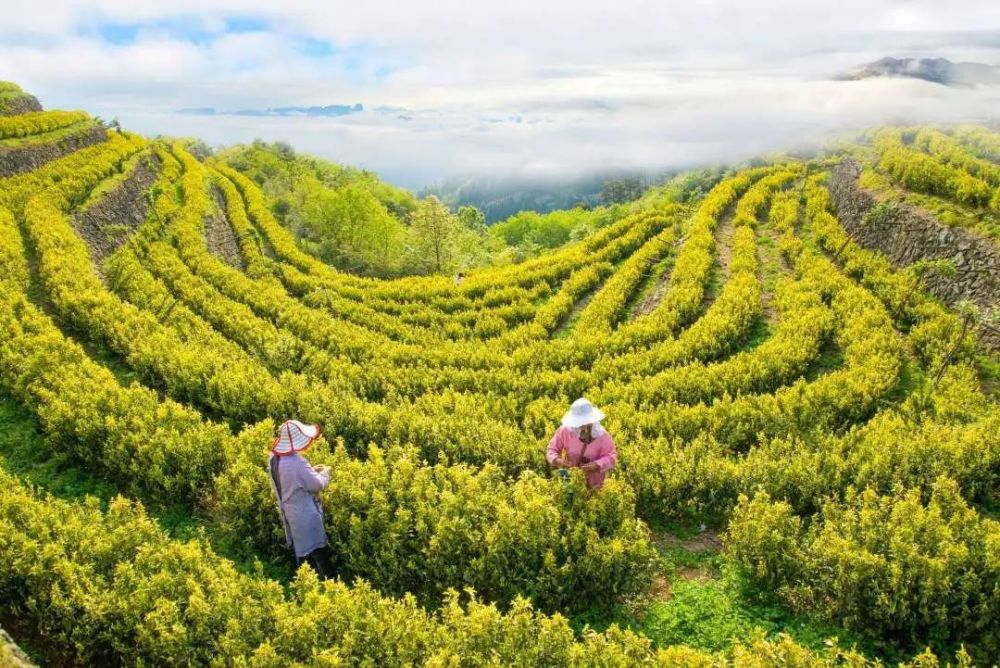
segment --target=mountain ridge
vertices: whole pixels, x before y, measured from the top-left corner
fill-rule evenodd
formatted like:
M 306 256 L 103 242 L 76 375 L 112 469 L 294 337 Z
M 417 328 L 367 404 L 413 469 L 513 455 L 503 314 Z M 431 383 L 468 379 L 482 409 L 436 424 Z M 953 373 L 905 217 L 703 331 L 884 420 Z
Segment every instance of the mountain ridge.
M 924 58 L 897 58 L 888 56 L 875 61 L 864 64 L 838 75 L 833 79 L 843 81 L 855 81 L 874 78 L 913 78 L 952 87 L 967 87 L 1000 84 L 1000 67 L 976 62 L 954 62 L 944 57 Z
M 333 104 L 321 106 L 301 106 L 271 107 L 260 109 L 251 108 L 235 110 L 218 110 L 212 107 L 199 107 L 178 109 L 177 113 L 188 115 L 217 116 L 225 115 L 230 116 L 283 117 L 298 116 L 323 117 L 337 117 L 362 112 L 365 107 L 360 103 L 352 104 Z

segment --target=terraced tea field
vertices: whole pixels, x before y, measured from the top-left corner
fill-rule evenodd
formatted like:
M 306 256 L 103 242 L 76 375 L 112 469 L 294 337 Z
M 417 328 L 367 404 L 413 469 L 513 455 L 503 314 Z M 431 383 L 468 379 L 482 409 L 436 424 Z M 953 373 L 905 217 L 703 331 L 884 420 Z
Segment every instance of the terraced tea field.
M 982 666 L 1000 654 L 1000 417 L 996 397 L 997 218 L 1000 214 L 1000 135 L 981 128 L 885 128 L 815 160 L 783 160 L 730 172 L 703 197 L 685 204 L 658 200 L 575 243 L 516 265 L 471 270 L 459 287 L 443 275 L 378 280 L 337 272 L 299 249 L 254 182 L 221 161 L 196 159 L 184 146 L 108 129 L 81 112 L 29 111 L 0 117 L 0 376 L 8 435 L 0 452 L 0 624 L 43 642 L 47 659 L 68 665 L 793 666 L 867 665 L 869 647 L 908 657 L 930 645 L 949 662 L 962 644 Z M 857 652 L 814 649 L 784 635 L 737 644 L 726 653 L 652 642 L 639 628 L 579 629 L 589 613 L 608 620 L 661 585 L 665 528 L 704 525 L 721 535 L 720 569 L 745 595 L 863 641 Z M 330 465 L 331 485 L 322 495 L 337 581 L 320 583 L 308 567 L 292 576 L 264 462 L 277 424 L 289 417 L 323 425 L 325 439 L 310 450 L 310 462 Z M 544 447 L 569 403 L 581 395 L 603 408 L 620 462 L 600 493 L 549 474 Z M 964 255 L 893 262 L 874 244 L 906 232 L 905 213 L 922 208 Z M 848 232 L 837 212 L 855 186 L 871 196 Z M 16 86 L 2 84 L 0 99 L 22 99 Z M 891 218 L 895 232 L 863 236 Z

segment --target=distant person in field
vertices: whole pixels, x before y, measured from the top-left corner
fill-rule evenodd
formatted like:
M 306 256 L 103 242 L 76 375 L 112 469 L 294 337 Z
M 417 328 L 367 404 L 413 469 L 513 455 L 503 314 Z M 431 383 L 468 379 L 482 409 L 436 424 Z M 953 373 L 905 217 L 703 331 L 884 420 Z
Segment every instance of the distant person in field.
M 299 454 L 310 446 L 322 431 L 318 425 L 307 425 L 294 419 L 281 424 L 277 438 L 273 442 L 268 463 L 270 481 L 278 502 L 278 508 L 283 521 L 287 546 L 295 553 L 297 566 L 307 561 L 322 580 L 333 576 L 327 549 L 328 540 L 324 525 L 322 508 L 316 495 L 329 485 L 330 471 L 325 465 L 310 466 L 306 459 Z
M 559 469 L 579 468 L 586 473 L 588 487 L 595 489 L 601 488 L 608 472 L 616 465 L 617 453 L 614 441 L 610 435 L 599 423 L 606 416 L 588 400 L 583 397 L 573 402 L 569 410 L 562 418 L 562 425 L 555 433 L 548 445 L 546 458 L 550 466 Z
M 464 279 L 464 277 L 463 272 L 457 272 L 454 278 L 454 283 L 456 287 L 461 285 Z

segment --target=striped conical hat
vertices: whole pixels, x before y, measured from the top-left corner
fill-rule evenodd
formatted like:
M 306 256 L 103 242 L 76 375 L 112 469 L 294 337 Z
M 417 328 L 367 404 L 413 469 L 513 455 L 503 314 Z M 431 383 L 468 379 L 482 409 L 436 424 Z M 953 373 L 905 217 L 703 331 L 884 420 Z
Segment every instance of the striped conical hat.
M 273 442 L 271 451 L 276 455 L 287 455 L 305 450 L 321 433 L 320 425 L 308 425 L 296 420 L 288 420 L 280 426 L 277 438 Z

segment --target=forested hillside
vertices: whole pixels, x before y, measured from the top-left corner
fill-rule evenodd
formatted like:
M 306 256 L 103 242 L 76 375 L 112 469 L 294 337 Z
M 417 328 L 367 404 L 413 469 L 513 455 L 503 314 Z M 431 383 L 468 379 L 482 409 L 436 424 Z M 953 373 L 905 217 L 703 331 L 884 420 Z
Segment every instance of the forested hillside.
M 490 246 L 483 226 L 477 227 L 474 221 L 453 215 L 434 198 L 418 200 L 413 194 L 384 183 L 373 173 L 298 154 L 287 144 L 255 142 L 251 145 L 232 147 L 220 153 L 219 158 L 257 183 L 268 199 L 274 218 L 291 232 L 302 248 L 332 266 L 355 273 L 379 276 L 449 271 L 487 262 L 496 245 Z M 428 249 L 432 247 L 439 252 L 432 260 Z
M 976 127 L 878 128 L 813 160 L 786 158 L 681 176 L 619 207 L 520 217 L 570 231 L 522 259 L 471 216 L 390 187 L 371 174 L 294 155 L 280 145 L 255 144 L 203 155 L 190 142 L 151 140 L 77 113 L 7 107 L 0 123 L 0 624 L 43 665 L 424 666 L 990 666 L 1000 654 L 1000 360 L 996 346 L 1000 134 Z M 321 582 L 308 564 L 294 571 L 265 465 L 277 425 L 289 417 L 322 425 L 323 435 L 308 452 L 310 463 L 329 465 L 330 485 L 320 494 L 336 578 Z M 582 395 L 604 410 L 620 459 L 601 490 L 590 490 L 578 470 L 563 478 L 549 470 L 544 449 L 570 402 Z M 955 246 L 920 246 L 902 262 L 879 245 L 909 232 L 913 215 Z M 455 283 L 463 245 L 494 254 Z

